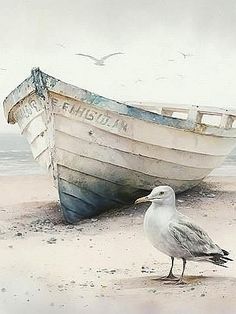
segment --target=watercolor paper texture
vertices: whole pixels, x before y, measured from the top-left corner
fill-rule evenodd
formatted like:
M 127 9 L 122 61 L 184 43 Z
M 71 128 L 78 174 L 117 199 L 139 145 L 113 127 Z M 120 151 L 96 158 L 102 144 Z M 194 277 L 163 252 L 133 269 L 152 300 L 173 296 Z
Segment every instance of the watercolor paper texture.
M 232 314 L 236 312 L 236 262 L 229 262 L 229 269 L 206 263 L 188 262 L 185 272 L 186 285 L 164 284 L 160 277 L 168 273 L 171 260 L 149 244 L 143 232 L 143 221 L 147 206 L 134 205 L 107 211 L 100 215 L 73 225 L 65 225 L 59 200 L 58 190 L 53 187 L 52 177 L 34 160 L 32 152 L 47 169 L 51 165 L 47 145 L 53 154 L 57 148 L 61 163 L 58 167 L 62 183 L 77 178 L 68 166 L 75 166 L 92 174 L 96 158 L 101 176 L 110 176 L 112 181 L 120 174 L 132 179 L 127 164 L 140 174 L 135 181 L 139 186 L 151 175 L 181 177 L 181 181 L 191 176 L 194 182 L 208 175 L 198 186 L 176 196 L 177 209 L 203 228 L 218 245 L 228 251 L 234 260 L 236 255 L 236 182 L 235 151 L 218 167 L 234 145 L 232 135 L 235 125 L 227 112 L 210 119 L 212 124 L 219 122 L 223 127 L 204 127 L 204 124 L 193 123 L 206 118 L 200 114 L 186 114 L 190 119 L 180 120 L 188 105 L 203 106 L 208 112 L 223 107 L 236 111 L 235 75 L 236 71 L 236 0 L 4 0 L 0 0 L 0 254 L 1 258 L 0 277 L 0 314 L 75 314 L 123 313 L 136 314 L 186 314 Z M 8 119 L 19 121 L 20 126 L 7 124 L 2 105 L 4 100 L 23 80 L 31 75 L 31 69 L 37 67 L 54 78 L 85 91 L 80 94 L 88 97 L 87 101 L 116 105 L 119 112 L 123 107 L 123 112 L 109 114 L 105 108 L 91 107 L 85 102 L 62 95 L 54 90 L 50 92 L 51 108 L 57 108 L 55 123 L 57 127 L 55 141 L 46 141 L 46 125 L 41 117 L 46 108 L 39 106 L 40 98 L 31 91 L 22 100 L 22 106 L 15 105 Z M 155 136 L 154 124 L 143 120 L 151 118 L 173 125 L 158 125 L 158 142 Z M 176 259 L 173 272 L 177 277 L 181 274 L 182 262 Z M 148 112 L 153 103 L 166 103 L 158 112 Z M 110 192 L 114 186 L 108 180 L 106 185 L 100 185 L 100 192 Z M 129 106 L 129 102 L 145 107 L 146 111 Z M 178 103 L 178 117 L 169 116 Z M 115 159 L 120 171 L 110 172 Z M 87 181 L 85 173 L 80 175 L 81 184 Z M 88 151 L 93 159 L 91 163 L 86 162 Z M 17 97 L 13 97 L 8 104 L 10 109 Z M 156 166 L 155 157 L 164 160 Z M 61 183 L 61 189 L 65 198 L 67 192 Z M 30 122 L 32 117 L 37 122 L 32 128 Z M 199 127 L 194 131 L 188 131 L 193 126 Z M 160 149 L 154 150 L 153 146 L 158 144 Z M 210 135 L 213 130 L 218 132 L 214 136 Z M 169 148 L 173 144 L 177 150 Z M 23 130 L 25 137 L 19 134 Z

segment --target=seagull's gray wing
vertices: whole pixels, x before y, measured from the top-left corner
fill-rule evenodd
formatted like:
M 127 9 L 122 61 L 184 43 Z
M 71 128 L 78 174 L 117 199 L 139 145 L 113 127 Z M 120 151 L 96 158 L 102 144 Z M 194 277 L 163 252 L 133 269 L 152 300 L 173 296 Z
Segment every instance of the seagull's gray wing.
M 115 55 L 124 54 L 122 52 L 119 52 L 115 53 L 109 54 L 101 58 L 101 61 L 104 61 L 108 58 Z
M 93 60 L 94 61 L 98 61 L 100 60 L 90 55 L 80 53 L 76 53 L 75 55 L 87 57 Z
M 188 253 L 194 258 L 206 258 L 206 259 L 215 255 L 224 255 L 224 254 L 220 247 L 214 243 L 205 231 L 196 225 L 184 219 L 180 219 L 178 222 L 174 222 L 170 223 L 169 227 L 169 231 L 172 236 L 178 244 L 183 249 Z

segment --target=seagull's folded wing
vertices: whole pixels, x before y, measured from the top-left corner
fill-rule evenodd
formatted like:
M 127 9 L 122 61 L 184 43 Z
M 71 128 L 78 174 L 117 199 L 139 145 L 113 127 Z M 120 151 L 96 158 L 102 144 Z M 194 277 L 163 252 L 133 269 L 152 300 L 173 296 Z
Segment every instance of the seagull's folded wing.
M 175 240 L 179 246 L 186 251 L 186 253 L 189 257 L 198 258 L 205 258 L 213 255 L 218 254 L 222 255 L 222 251 L 219 246 L 214 243 L 210 238 L 205 231 L 196 225 L 188 221 L 181 220 L 176 222 L 174 221 L 170 223 L 169 227 L 169 231 L 171 235 Z

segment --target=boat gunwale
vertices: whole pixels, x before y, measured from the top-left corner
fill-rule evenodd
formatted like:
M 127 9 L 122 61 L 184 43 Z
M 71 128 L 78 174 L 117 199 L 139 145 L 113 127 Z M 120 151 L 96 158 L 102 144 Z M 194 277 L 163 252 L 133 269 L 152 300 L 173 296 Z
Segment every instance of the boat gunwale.
M 13 114 L 13 108 L 18 105 L 25 98 L 31 95 L 35 92 L 40 98 L 45 98 L 45 91 L 54 93 L 77 100 L 89 105 L 115 112 L 122 116 L 126 116 L 165 126 L 184 130 L 207 136 L 227 137 L 236 138 L 236 128 L 223 128 L 209 125 L 192 120 L 174 117 L 153 112 L 101 96 L 71 84 L 66 83 L 43 72 L 38 68 L 34 68 L 31 73 L 31 76 L 27 78 L 10 93 L 5 99 L 3 103 L 4 111 L 5 116 L 8 122 L 12 124 L 16 123 Z M 218 108 L 220 112 L 216 115 L 227 115 L 236 119 L 236 111 L 220 108 Z M 197 106 L 200 111 L 202 106 Z M 195 105 L 190 108 L 196 107 Z

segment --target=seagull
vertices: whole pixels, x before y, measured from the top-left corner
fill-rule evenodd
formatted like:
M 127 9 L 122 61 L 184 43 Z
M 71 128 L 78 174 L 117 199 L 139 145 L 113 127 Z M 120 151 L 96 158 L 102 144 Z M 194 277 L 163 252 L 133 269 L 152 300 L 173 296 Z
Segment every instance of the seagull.
M 75 55 L 82 56 L 89 58 L 94 61 L 96 62 L 93 64 L 100 66 L 105 66 L 105 65 L 104 61 L 110 57 L 116 55 L 123 54 L 122 52 L 119 52 L 115 53 L 109 54 L 99 59 L 90 55 L 80 53 L 76 53 Z
M 229 252 L 221 248 L 211 240 L 205 231 L 195 224 L 187 217 L 176 210 L 175 201 L 175 193 L 170 186 L 159 186 L 154 188 L 150 194 L 135 201 L 135 204 L 146 202 L 150 202 L 152 203 L 146 212 L 144 220 L 144 230 L 148 238 L 154 247 L 171 258 L 171 267 L 168 275 L 161 279 L 172 280 L 177 280 L 176 284 L 184 284 L 183 278 L 185 269 L 186 261 L 203 261 L 210 262 L 218 266 L 227 267 L 225 264 L 233 259 L 228 258 Z M 174 258 L 182 259 L 183 263 L 183 268 L 181 276 L 177 279 L 173 274 Z
M 194 54 L 184 53 L 180 51 L 177 52 L 180 53 L 184 58 L 185 59 L 188 57 L 194 56 L 192 55 Z
M 134 82 L 137 83 L 135 84 L 140 83 L 144 81 L 141 79 L 138 79 Z
M 6 71 L 6 68 L 0 68 L 0 70 L 5 71 Z

